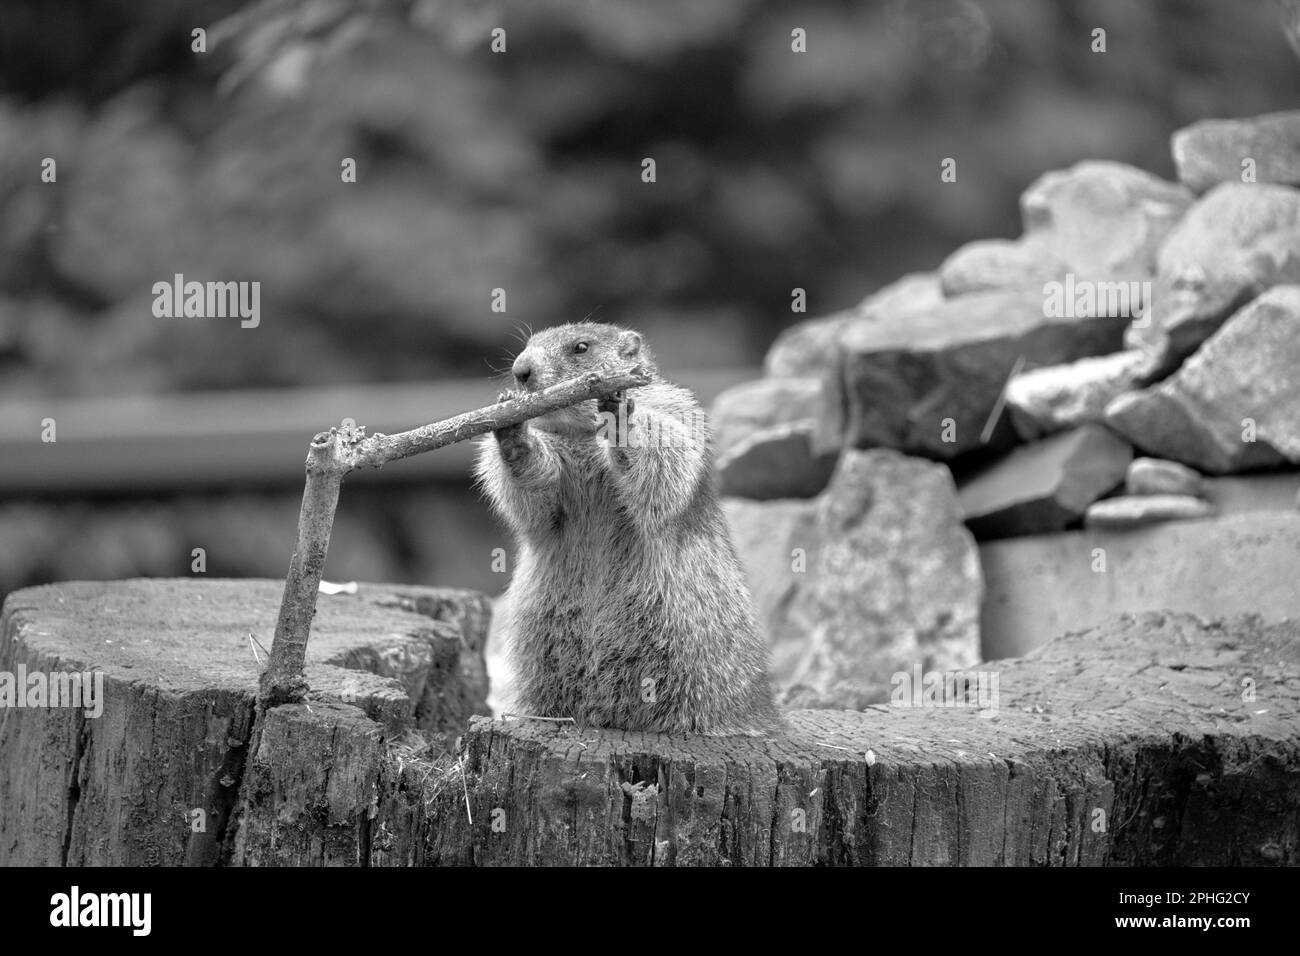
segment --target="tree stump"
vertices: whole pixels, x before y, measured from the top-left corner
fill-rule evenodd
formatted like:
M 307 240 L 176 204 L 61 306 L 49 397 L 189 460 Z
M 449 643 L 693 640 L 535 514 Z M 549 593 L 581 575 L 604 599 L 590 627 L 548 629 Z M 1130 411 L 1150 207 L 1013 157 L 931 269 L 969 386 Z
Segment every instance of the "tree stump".
M 323 597 L 308 659 L 313 698 L 267 712 L 256 752 L 246 755 L 258 669 L 246 633 L 266 634 L 276 616 L 278 581 L 133 581 L 39 587 L 9 596 L 0 626 L 0 671 L 100 668 L 104 673 L 104 715 L 95 719 L 69 708 L 11 708 L 0 714 L 0 863 L 137 863 L 371 865 L 623 864 L 642 865 L 1259 865 L 1300 863 L 1300 626 L 1240 618 L 1212 624 L 1185 614 L 1141 614 L 1059 638 L 1022 659 L 982 665 L 986 695 L 973 706 L 935 706 L 909 693 L 909 706 L 793 713 L 790 732 L 778 738 L 669 736 L 470 716 L 481 697 L 481 645 L 488 613 L 484 598 L 463 592 L 366 586 L 355 597 Z M 458 751 L 434 756 L 411 745 L 410 728 L 466 727 Z M 192 827 L 196 809 L 205 810 L 207 830 Z
M 0 864 L 81 865 L 214 865 L 230 858 L 257 689 L 260 665 L 248 634 L 268 646 L 280 604 L 282 581 L 171 579 L 68 583 L 22 590 L 7 596 L 0 622 L 0 672 L 38 674 L 94 670 L 104 673 L 102 716 L 90 717 L 76 707 L 0 708 Z M 362 585 L 357 595 L 321 595 L 306 667 L 315 702 L 308 705 L 329 716 L 335 706 L 387 741 L 413 728 L 455 736 L 473 713 L 486 713 L 487 678 L 482 656 L 491 604 L 475 591 Z M 313 775 L 333 767 L 348 743 L 342 738 L 323 755 L 306 749 L 282 756 L 280 771 Z M 315 805 L 315 792 L 300 796 Z
M 439 794 L 441 830 L 399 862 L 499 864 L 785 865 L 1295 865 L 1300 854 L 1300 626 L 1264 626 L 1254 617 L 1210 625 L 1188 615 L 1143 614 L 1059 638 L 1026 658 L 980 666 L 999 676 L 998 709 L 877 706 L 863 712 L 801 711 L 791 715 L 793 732 L 785 739 L 688 738 L 567 728 L 539 722 L 474 720 L 463 745 L 474 824 L 439 781 Z M 392 807 L 411 804 L 411 792 L 381 800 L 381 827 Z

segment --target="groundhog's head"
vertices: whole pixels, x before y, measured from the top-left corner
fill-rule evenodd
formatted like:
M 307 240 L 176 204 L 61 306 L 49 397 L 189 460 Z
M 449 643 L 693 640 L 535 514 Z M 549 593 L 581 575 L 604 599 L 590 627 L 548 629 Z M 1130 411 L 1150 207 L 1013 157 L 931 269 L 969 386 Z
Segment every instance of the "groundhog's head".
M 534 333 L 514 361 L 511 369 L 516 389 L 534 392 L 600 368 L 624 368 L 637 364 L 655 373 L 653 357 L 638 332 L 607 324 L 583 322 L 552 327 Z M 537 418 L 532 423 L 543 428 L 561 428 L 590 425 L 596 403 L 592 400 Z
M 645 366 L 653 365 L 650 354 L 639 333 L 612 325 L 584 322 L 557 326 L 534 333 L 514 361 L 511 370 L 517 388 L 528 391 L 537 391 L 601 367 L 616 368 L 639 364 Z

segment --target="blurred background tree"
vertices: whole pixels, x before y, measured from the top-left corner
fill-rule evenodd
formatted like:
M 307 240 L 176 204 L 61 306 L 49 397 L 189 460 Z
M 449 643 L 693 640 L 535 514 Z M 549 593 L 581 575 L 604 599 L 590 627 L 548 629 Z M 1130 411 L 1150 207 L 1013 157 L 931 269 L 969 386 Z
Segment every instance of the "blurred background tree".
M 1279 23 L 1279 4 L 1204 0 L 890 0 L 529 0 L 479 3 L 466 0 L 5 0 L 0 7 L 0 399 L 484 377 L 507 363 L 516 330 L 589 316 L 641 327 L 667 368 L 756 364 L 779 330 L 792 322 L 791 289 L 807 289 L 809 315 L 844 309 L 906 271 L 932 268 L 963 241 L 1019 233 L 1018 194 L 1040 173 L 1087 158 L 1122 160 L 1170 177 L 1169 134 L 1194 120 L 1295 107 L 1300 73 Z M 238 489 L 200 499 L 0 501 L 0 591 L 52 578 L 188 573 L 189 542 L 213 543 L 211 574 L 283 574 L 299 489 Z M 425 537 L 483 540 L 486 508 L 465 516 L 470 491 L 459 487 L 356 495 L 341 515 L 331 574 L 499 587 L 478 544 L 458 557 L 426 550 Z M 151 286 L 180 272 L 188 278 L 261 282 L 262 326 L 154 318 Z M 942 158 L 958 159 L 959 183 L 939 185 Z M 42 158 L 58 159 L 57 187 L 39 180 Z M 641 159 L 656 158 L 658 182 L 641 182 Z M 808 53 L 791 53 L 792 29 L 806 30 Z M 357 183 L 340 181 L 343 158 L 357 160 Z M 507 290 L 508 312 L 490 310 L 494 288 Z M 1107 52 L 1092 52 L 1093 28 L 1106 29 Z M 191 49 L 194 29 L 208 29 L 206 53 Z M 506 53 L 489 48 L 495 27 L 506 30 Z
M 507 331 L 515 321 L 538 326 L 589 315 L 643 325 L 668 364 L 754 363 L 790 315 L 790 289 L 806 287 L 812 314 L 845 308 L 904 271 L 931 268 L 963 240 L 1018 232 L 1017 195 L 1038 173 L 1086 158 L 1118 159 L 1169 175 L 1168 134 L 1206 116 L 1252 114 L 1295 104 L 1300 78 L 1271 5 L 1207 0 L 1072 0 L 899 0 L 866 4 L 777 0 L 531 0 L 525 4 L 460 0 L 270 0 L 249 6 L 230 0 L 101 0 L 57 5 L 6 0 L 0 45 L 0 368 L 6 388 L 69 394 L 481 375 L 511 347 Z M 149 311 L 151 284 L 178 271 L 192 277 L 261 280 L 265 323 L 256 336 L 217 324 L 160 323 Z M 57 192 L 31 175 L 44 155 L 60 159 Z M 960 160 L 957 188 L 939 188 L 936 169 L 946 155 Z M 358 184 L 340 183 L 341 158 L 357 159 Z M 640 159 L 655 156 L 659 182 L 640 182 Z M 191 52 L 193 28 L 210 28 L 208 53 Z M 489 311 L 492 288 L 508 290 L 507 314 Z M 807 30 L 809 53 L 791 54 L 792 28 Z M 1093 27 L 1107 29 L 1107 53 L 1091 52 Z M 491 29 L 506 29 L 507 52 L 490 51 Z

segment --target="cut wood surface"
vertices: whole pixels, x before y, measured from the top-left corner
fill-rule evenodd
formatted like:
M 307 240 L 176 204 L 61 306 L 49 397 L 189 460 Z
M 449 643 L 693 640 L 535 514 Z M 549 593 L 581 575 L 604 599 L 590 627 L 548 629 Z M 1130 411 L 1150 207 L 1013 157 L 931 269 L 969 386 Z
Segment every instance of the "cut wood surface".
M 244 756 L 258 668 L 247 645 L 249 629 L 264 641 L 274 620 L 279 581 L 183 581 L 65 584 L 16 592 L 4 604 L 0 670 L 100 668 L 105 672 L 106 708 L 98 720 L 74 710 L 14 708 L 0 717 L 0 862 L 407 865 L 584 864 L 690 865 L 1300 864 L 1300 626 L 1241 618 L 1210 624 L 1188 615 L 1146 613 L 1059 638 L 1022 659 L 981 665 L 998 679 L 997 708 L 916 706 L 792 713 L 792 733 L 779 739 L 685 737 L 590 729 L 527 720 L 470 718 L 458 755 L 429 760 L 397 738 L 419 720 L 409 687 L 428 700 L 418 634 L 450 633 L 428 615 L 442 616 L 460 639 L 486 607 L 467 592 L 370 585 L 354 597 L 322 597 L 307 668 L 313 699 L 269 710 L 257 753 Z M 208 810 L 208 832 L 191 832 L 193 809 Z M 324 687 L 336 667 L 340 692 Z
M 0 672 L 103 671 L 103 715 L 89 718 L 81 708 L 0 709 L 0 864 L 216 864 L 228 856 L 229 821 L 236 814 L 260 666 L 248 634 L 268 647 L 280 601 L 282 581 L 158 579 L 115 582 L 76 582 L 26 589 L 8 595 L 0 622 Z M 473 713 L 484 713 L 487 682 L 482 656 L 491 604 L 476 591 L 362 584 L 357 595 L 321 595 L 306 667 L 316 708 L 324 698 L 349 702 L 345 710 L 389 740 L 416 726 L 434 732 L 459 731 Z
M 498 863 L 977 865 L 1300 864 L 1300 627 L 1265 627 L 1252 618 L 1209 626 L 1188 615 L 1144 614 L 1055 640 L 1025 659 L 982 665 L 999 676 L 999 708 L 987 717 L 972 708 L 881 707 L 862 712 L 801 711 L 792 715 L 793 735 L 783 740 L 674 738 L 631 733 L 584 731 L 533 722 L 476 719 L 465 743 L 475 827 L 445 811 L 466 837 L 437 846 L 432 859 Z M 493 812 L 504 829 L 493 833 Z M 1242 699 L 1253 683 L 1254 700 Z

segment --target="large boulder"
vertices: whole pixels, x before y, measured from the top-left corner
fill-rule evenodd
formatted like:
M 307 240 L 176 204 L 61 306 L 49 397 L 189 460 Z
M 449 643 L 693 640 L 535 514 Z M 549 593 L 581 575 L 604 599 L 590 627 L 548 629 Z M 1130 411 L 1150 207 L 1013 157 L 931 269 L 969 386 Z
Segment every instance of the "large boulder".
M 1165 369 L 1172 370 L 1220 327 L 1228 315 L 1260 292 L 1279 283 L 1300 282 L 1300 191 L 1286 186 L 1234 183 L 1218 185 L 1195 203 L 1166 239 L 1158 255 L 1158 274 L 1148 312 L 1128 330 L 1125 341 L 1129 347 L 1144 349 L 1160 356 Z
M 716 461 L 720 492 L 725 495 L 758 500 L 813 497 L 825 488 L 835 467 L 839 450 L 824 447 L 819 443 L 817 422 L 810 420 L 773 426 L 756 432 L 731 445 L 726 451 L 719 453 Z
M 1058 531 L 1081 519 L 1088 506 L 1121 483 L 1133 454 L 1130 445 L 1102 426 L 1087 425 L 1020 448 L 961 483 L 958 496 L 966 524 L 979 540 Z
M 1199 194 L 1223 182 L 1243 182 L 1244 163 L 1249 161 L 1255 182 L 1300 186 L 1300 111 L 1287 111 L 1240 119 L 1216 119 L 1200 121 L 1173 134 L 1172 151 L 1179 180 Z
M 1117 398 L 1106 410 L 1106 422 L 1143 451 L 1217 474 L 1300 461 L 1300 379 L 1294 373 L 1300 362 L 1300 285 L 1274 287 L 1237 312 L 1174 376 L 1155 386 Z
M 855 447 L 881 446 L 947 460 L 984 444 L 983 431 L 1018 360 L 1038 365 L 1055 365 L 1119 350 L 1127 319 L 1105 316 L 1047 317 L 1042 292 L 985 292 L 950 299 L 935 307 L 894 320 L 854 321 L 841 332 L 847 409 L 845 443 Z M 1004 423 L 989 436 L 991 444 L 1010 444 L 1012 429 Z
M 722 504 L 736 549 L 746 573 L 746 581 L 771 650 L 771 674 L 777 687 L 789 684 L 804 652 L 805 639 L 785 624 L 796 589 L 805 574 L 795 569 L 806 564 L 807 549 L 815 533 L 816 502 L 809 500 L 778 500 L 759 502 L 736 498 L 724 498 Z
M 823 415 L 823 384 L 817 377 L 769 377 L 739 384 L 720 393 L 708 413 L 715 444 L 719 451 L 724 451 L 757 432 L 775 425 L 787 424 L 818 418 Z
M 715 439 L 720 487 L 723 494 L 759 500 L 812 497 L 826 487 L 838 453 L 842 420 L 838 400 L 827 399 L 827 385 L 834 387 L 834 378 L 828 375 L 823 378 L 766 378 L 742 384 L 719 394 L 710 413 Z
M 845 451 L 828 489 L 817 499 L 811 525 L 794 545 L 805 548 L 787 561 L 806 554 L 806 570 L 799 574 L 785 613 L 772 622 L 781 642 L 799 641 L 799 654 L 782 687 L 783 702 L 789 706 L 855 708 L 887 700 L 892 675 L 900 671 L 963 668 L 979 660 L 978 620 L 982 588 L 976 549 L 970 533 L 962 526 L 951 475 L 946 467 L 885 450 Z
M 1061 279 L 1070 269 L 1068 263 L 1056 257 L 1043 236 L 1036 235 L 1017 240 L 983 239 L 967 243 L 948 256 L 940 266 L 939 273 L 944 293 L 950 297 L 991 290 L 1037 290 L 1048 282 Z
M 1020 199 L 1025 232 L 1020 240 L 981 240 L 958 249 L 939 269 L 944 291 L 950 296 L 994 289 L 1034 289 L 1072 273 L 1077 277 L 1095 281 L 1115 279 L 1138 282 L 1154 275 L 1158 246 L 1194 199 L 1188 190 L 1142 170 L 1116 162 L 1087 161 L 1065 170 L 1049 172 L 1034 182 Z
M 767 375 L 777 377 L 819 376 L 839 365 L 838 335 L 850 321 L 857 319 L 873 320 L 900 316 L 940 303 L 944 297 L 937 275 L 933 273 L 911 273 L 881 288 L 853 308 L 827 317 L 806 320 L 783 331 L 767 353 L 764 368 Z

